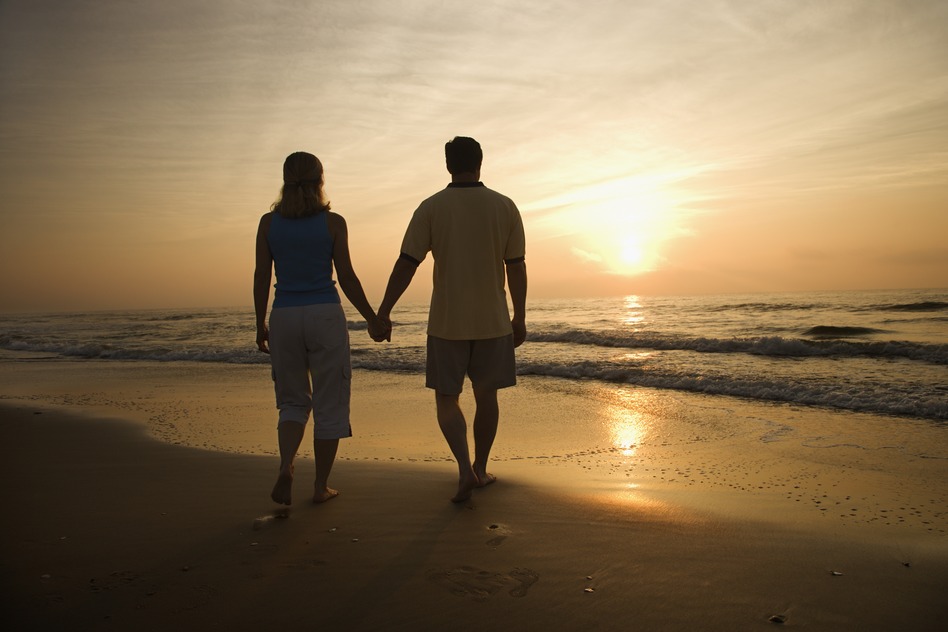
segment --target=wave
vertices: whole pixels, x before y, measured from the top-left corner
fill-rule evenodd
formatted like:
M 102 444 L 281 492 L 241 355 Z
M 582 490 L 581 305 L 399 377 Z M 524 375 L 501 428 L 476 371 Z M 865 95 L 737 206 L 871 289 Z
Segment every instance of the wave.
M 923 317 L 907 318 L 890 318 L 882 321 L 883 324 L 900 324 L 923 323 L 944 323 L 948 322 L 948 316 L 921 316 Z
M 664 367 L 633 365 L 606 360 L 588 361 L 533 359 L 529 357 L 518 359 L 518 374 L 577 380 L 591 380 L 713 395 L 741 397 L 764 401 L 828 407 L 852 411 L 948 421 L 948 401 L 938 389 L 881 385 L 877 388 L 847 387 L 838 382 L 776 377 L 766 372 L 754 375 L 715 374 L 696 365 L 683 371 Z M 56 357 L 120 361 L 197 362 L 245 365 L 269 365 L 270 357 L 251 347 L 227 350 L 218 347 L 172 348 L 157 347 L 133 349 L 104 344 L 57 345 L 53 344 L 15 342 L 0 345 L 9 350 L 50 354 Z M 425 369 L 425 346 L 352 348 L 352 367 L 367 370 L 422 374 Z M 747 343 L 762 349 L 772 346 L 769 355 L 788 355 L 808 346 L 802 341 L 786 341 L 779 339 L 763 339 Z M 695 340 L 694 347 L 722 347 L 724 343 L 735 344 L 741 341 Z
M 821 325 L 812 327 L 804 332 L 803 335 L 819 338 L 838 338 L 855 337 L 880 333 L 885 333 L 883 330 L 865 327 L 849 326 L 832 326 Z
M 701 307 L 704 311 L 713 312 L 751 312 L 810 311 L 824 309 L 832 309 L 840 307 L 832 303 L 806 302 L 747 302 L 714 305 Z M 938 301 L 920 301 L 918 302 L 881 304 L 853 307 L 849 309 L 856 312 L 875 311 L 922 312 L 943 311 L 948 310 L 948 302 Z
M 729 304 L 724 304 L 713 306 L 701 306 L 702 310 L 708 312 L 728 312 L 737 311 L 760 312 L 801 311 L 806 311 L 826 308 L 828 304 L 814 303 L 794 303 L 790 302 L 784 303 L 749 302 L 745 303 Z
M 520 363 L 517 374 L 579 379 L 590 379 L 662 389 L 676 390 L 706 394 L 740 397 L 757 400 L 834 408 L 859 412 L 940 420 L 948 420 L 948 400 L 936 396 L 927 397 L 914 391 L 906 392 L 893 389 L 844 391 L 836 384 L 769 380 L 765 377 L 750 379 L 737 379 L 732 376 L 698 375 L 685 375 L 664 373 L 600 362 L 579 362 L 570 364 Z
M 625 334 L 613 331 L 594 331 L 570 328 L 532 331 L 528 333 L 528 342 L 656 351 L 678 351 L 714 354 L 742 354 L 779 358 L 899 358 L 938 365 L 948 365 L 948 344 L 929 344 L 905 341 L 875 341 L 843 340 L 878 331 L 868 328 L 818 326 L 806 331 L 813 339 L 770 336 L 739 338 L 689 337 L 652 333 Z M 118 338 L 106 341 L 78 342 L 0 334 L 0 348 L 15 351 L 50 353 L 71 357 L 112 359 L 173 360 L 245 363 L 259 354 L 252 344 L 236 348 L 227 342 L 245 337 L 252 341 L 252 331 L 235 330 L 226 334 L 224 343 L 215 344 L 190 338 Z M 349 321 L 349 331 L 366 331 L 365 321 Z
M 146 321 L 157 322 L 174 322 L 192 320 L 199 318 L 200 315 L 192 313 L 177 313 L 175 314 L 163 315 L 142 319 Z
M 693 338 L 647 334 L 628 335 L 619 333 L 573 329 L 553 331 L 538 331 L 528 333 L 528 342 L 561 343 L 616 348 L 646 349 L 661 351 L 688 351 L 702 353 L 742 353 L 754 355 L 781 357 L 864 357 L 901 358 L 948 366 L 948 344 L 928 344 L 899 341 L 885 341 L 871 342 L 836 340 L 808 340 L 775 336 L 748 338 Z
M 103 343 L 61 344 L 36 342 L 32 343 L 19 341 L 7 342 L 0 340 L 0 348 L 12 351 L 53 354 L 67 358 L 114 360 L 137 360 L 167 362 L 171 361 L 223 363 L 228 364 L 260 364 L 269 363 L 269 357 L 252 347 L 246 349 L 234 350 L 201 347 L 193 348 L 179 348 L 175 349 L 160 347 L 129 348 Z
M 923 301 L 919 302 L 899 304 L 882 305 L 875 308 L 884 311 L 920 312 L 932 311 L 941 311 L 948 310 L 948 302 L 936 301 Z

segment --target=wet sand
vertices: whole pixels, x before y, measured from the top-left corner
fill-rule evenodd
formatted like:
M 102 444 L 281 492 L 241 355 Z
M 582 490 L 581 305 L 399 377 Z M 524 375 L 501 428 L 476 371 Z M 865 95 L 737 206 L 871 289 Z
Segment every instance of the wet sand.
M 433 420 L 433 404 L 417 376 L 355 372 L 352 439 L 343 442 L 331 481 L 341 497 L 317 507 L 308 502 L 313 476 L 311 452 L 298 460 L 293 507 L 284 511 L 268 499 L 277 469 L 272 398 L 265 367 L 141 363 L 51 361 L 9 354 L 0 361 L 3 462 L 5 620 L 23 629 L 240 629 L 287 624 L 338 625 L 345 629 L 553 629 L 740 630 L 772 625 L 770 617 L 785 616 L 785 625 L 816 630 L 941 630 L 947 610 L 943 597 L 948 575 L 945 431 L 917 421 L 886 429 L 886 420 L 725 400 L 527 378 L 501 398 L 503 417 L 492 470 L 500 480 L 459 506 L 447 501 L 454 490 L 454 471 Z

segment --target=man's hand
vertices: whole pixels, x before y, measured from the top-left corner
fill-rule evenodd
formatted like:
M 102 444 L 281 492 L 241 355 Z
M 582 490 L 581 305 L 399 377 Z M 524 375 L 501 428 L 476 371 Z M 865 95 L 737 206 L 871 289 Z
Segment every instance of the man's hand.
M 373 321 L 368 322 L 368 332 L 371 338 L 376 342 L 391 341 L 391 334 L 392 326 L 391 321 L 387 318 L 376 317 Z
M 258 350 L 265 353 L 269 354 L 270 352 L 268 345 L 269 337 L 269 332 L 266 325 L 261 325 L 257 327 L 257 335 L 256 339 Z
M 526 329 L 525 320 L 521 319 L 512 319 L 511 324 L 513 329 L 514 343 L 515 348 L 521 346 L 524 342 L 526 338 Z
M 376 342 L 384 341 L 391 342 L 391 336 L 393 328 L 392 322 L 389 316 L 381 316 L 381 314 L 379 318 L 385 328 L 385 333 L 383 337 Z

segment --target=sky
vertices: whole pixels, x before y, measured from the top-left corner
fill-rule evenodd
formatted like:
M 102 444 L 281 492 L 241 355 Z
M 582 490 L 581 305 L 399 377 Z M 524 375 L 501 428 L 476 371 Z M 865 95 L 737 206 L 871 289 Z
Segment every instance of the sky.
M 353 262 L 372 303 L 378 304 L 409 219 L 419 202 L 448 184 L 442 146 L 455 135 L 474 136 L 484 148 L 483 183 L 515 200 L 524 218 L 531 298 L 948 287 L 948 3 L 943 0 L 594 0 L 428 1 L 88 0 L 0 0 L 0 311 L 59 311 L 138 308 L 250 306 L 255 227 L 280 192 L 283 159 L 295 150 L 314 153 L 324 162 L 327 196 L 348 222 Z M 404 300 L 426 300 L 430 292 L 430 256 Z

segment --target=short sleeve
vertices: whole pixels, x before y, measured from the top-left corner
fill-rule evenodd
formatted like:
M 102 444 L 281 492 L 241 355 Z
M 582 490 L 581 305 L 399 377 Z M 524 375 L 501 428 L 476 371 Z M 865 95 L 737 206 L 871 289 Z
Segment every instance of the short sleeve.
M 512 216 L 511 227 L 503 257 L 505 261 L 517 260 L 525 258 L 525 235 L 521 215 L 511 201 L 513 218 Z
M 401 253 L 407 255 L 412 259 L 419 262 L 423 261 L 428 253 L 431 249 L 431 231 L 429 214 L 425 211 L 424 206 L 420 206 L 413 215 L 405 234 L 401 247 Z

